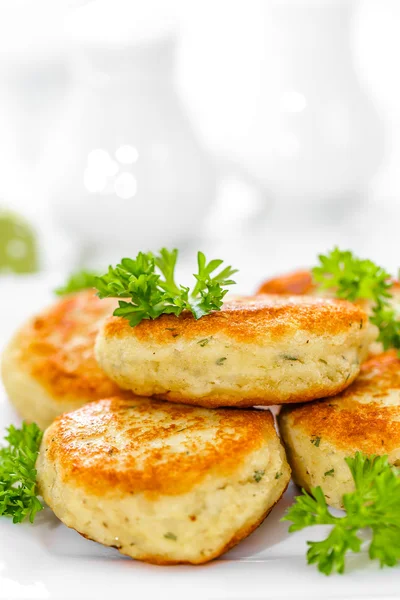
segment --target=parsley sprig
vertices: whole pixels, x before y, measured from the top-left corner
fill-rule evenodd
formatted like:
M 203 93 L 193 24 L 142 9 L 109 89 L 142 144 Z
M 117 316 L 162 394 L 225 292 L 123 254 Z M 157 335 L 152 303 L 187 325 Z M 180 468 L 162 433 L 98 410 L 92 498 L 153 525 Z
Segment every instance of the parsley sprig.
M 58 288 L 53 292 L 57 295 L 61 296 L 87 289 L 94 288 L 96 283 L 96 279 L 100 273 L 84 270 L 80 270 L 70 275 L 65 285 Z
M 0 516 L 7 516 L 12 518 L 14 523 L 19 523 L 28 518 L 32 523 L 36 514 L 44 508 L 37 495 L 36 474 L 35 465 L 43 433 L 35 423 L 29 424 L 24 423 L 19 430 L 12 425 L 8 429 L 8 435 L 5 436 L 6 446 L 0 448 Z
M 371 539 L 368 550 L 370 559 L 378 559 L 381 566 L 395 566 L 400 559 L 400 471 L 388 464 L 387 456 L 367 456 L 357 451 L 354 458 L 345 458 L 351 472 L 355 485 L 355 492 L 343 495 L 343 505 L 347 515 L 337 518 L 329 510 L 321 487 L 313 488 L 310 493 L 303 490 L 282 520 L 293 522 L 288 531 L 297 531 L 313 525 L 332 525 L 330 533 L 323 541 L 308 541 L 309 548 L 307 558 L 309 564 L 315 564 L 322 573 L 328 575 L 334 572 L 343 573 L 345 569 L 345 558 L 348 551 L 360 552 L 363 544 L 362 530 L 369 529 L 371 533 Z
M 230 277 L 238 271 L 229 266 L 216 273 L 217 269 L 222 265 L 223 261 L 218 259 L 207 262 L 205 255 L 199 251 L 197 256 L 198 270 L 194 275 L 196 283 L 192 291 L 187 287 L 177 284 L 175 278 L 175 270 L 178 257 L 178 249 L 170 251 L 164 248 L 157 254 L 140 252 L 135 259 L 125 258 L 115 267 L 110 266 L 108 272 L 101 277 L 96 278 L 96 287 L 100 298 L 112 297 L 123 298 L 129 298 L 129 301 L 119 300 L 119 307 L 112 314 L 128 319 L 131 326 L 136 326 L 144 319 L 156 319 L 162 314 L 172 314 L 179 316 L 183 310 L 190 310 L 194 317 L 198 319 L 214 310 L 220 310 L 223 303 L 223 299 L 227 292 L 224 288 L 235 283 Z
M 386 270 L 367 259 L 359 259 L 350 251 L 343 251 L 335 248 L 326 255 L 319 255 L 319 265 L 312 269 L 313 278 L 322 290 L 334 289 L 337 296 L 354 302 L 359 299 L 369 300 L 372 304 L 372 313 L 370 317 L 370 322 L 377 326 L 379 330 L 378 341 L 382 342 L 384 349 L 393 348 L 400 349 L 400 322 L 396 309 L 390 302 L 392 297 L 391 290 L 393 283 L 390 275 Z

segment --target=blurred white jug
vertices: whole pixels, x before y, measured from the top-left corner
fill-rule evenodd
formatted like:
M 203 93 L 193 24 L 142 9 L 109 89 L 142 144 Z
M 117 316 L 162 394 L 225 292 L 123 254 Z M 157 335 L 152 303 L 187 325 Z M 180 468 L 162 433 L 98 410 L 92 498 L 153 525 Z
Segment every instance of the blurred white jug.
M 264 3 L 265 16 L 263 74 L 259 81 L 256 104 L 242 128 L 236 132 L 237 142 L 233 155 L 280 205 L 302 208 L 309 206 L 326 208 L 330 203 L 334 209 L 342 202 L 345 206 L 362 192 L 377 169 L 383 154 L 383 132 L 381 123 L 373 105 L 359 83 L 353 62 L 350 39 L 350 23 L 354 5 L 353 0 L 270 0 Z
M 81 246 L 85 263 L 104 265 L 142 249 L 155 249 L 159 246 L 183 244 L 194 237 L 215 195 L 216 177 L 213 164 L 198 142 L 186 117 L 174 87 L 173 69 L 176 39 L 173 32 L 169 30 L 161 34 L 125 42 L 98 43 L 92 40 L 80 47 L 91 65 L 88 87 L 85 94 L 83 110 L 76 123 L 75 144 L 70 161 L 54 192 L 53 212 L 61 228 Z

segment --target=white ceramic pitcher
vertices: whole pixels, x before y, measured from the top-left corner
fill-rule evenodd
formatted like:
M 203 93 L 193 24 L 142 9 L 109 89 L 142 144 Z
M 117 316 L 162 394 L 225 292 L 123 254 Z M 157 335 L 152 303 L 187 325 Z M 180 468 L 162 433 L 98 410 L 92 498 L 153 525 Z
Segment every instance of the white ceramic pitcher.
M 216 180 L 213 164 L 199 144 L 185 115 L 174 87 L 173 76 L 175 37 L 169 33 L 151 41 L 104 45 L 86 44 L 84 52 L 90 63 L 90 76 L 82 113 L 78 120 L 75 134 L 76 144 L 69 163 L 54 192 L 52 205 L 55 217 L 61 227 L 82 246 L 89 264 L 107 264 L 140 249 L 156 249 L 162 245 L 182 244 L 194 237 L 214 197 Z
M 350 27 L 354 4 L 353 0 L 269 0 L 264 3 L 265 19 L 262 75 L 259 81 L 255 104 L 242 130 L 237 132 L 235 158 L 259 181 L 277 204 L 300 209 L 309 206 L 318 207 L 350 202 L 363 191 L 379 165 L 383 152 L 383 135 L 382 126 L 374 107 L 358 80 L 352 57 Z

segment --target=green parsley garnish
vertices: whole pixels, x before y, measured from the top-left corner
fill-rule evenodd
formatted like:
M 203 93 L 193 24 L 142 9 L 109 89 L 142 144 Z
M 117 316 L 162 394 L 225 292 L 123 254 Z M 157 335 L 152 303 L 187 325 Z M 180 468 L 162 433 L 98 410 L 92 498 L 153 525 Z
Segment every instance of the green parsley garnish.
M 11 517 L 14 523 L 19 523 L 28 518 L 32 523 L 37 512 L 42 510 L 43 506 L 37 496 L 36 472 L 35 465 L 43 433 L 35 423 L 29 424 L 23 423 L 20 430 L 11 425 L 8 429 L 8 435 L 4 438 L 8 445 L 0 449 L 0 515 Z
M 140 252 L 135 259 L 125 258 L 115 267 L 110 266 L 107 274 L 96 278 L 96 287 L 100 298 L 113 297 L 130 299 L 127 301 L 119 301 L 119 307 L 112 314 L 128 319 L 131 326 L 136 326 L 144 319 L 155 319 L 164 314 L 172 314 L 179 316 L 183 310 L 189 310 L 196 319 L 220 309 L 223 303 L 223 299 L 227 292 L 224 287 L 235 283 L 230 277 L 237 271 L 228 266 L 215 275 L 215 271 L 221 266 L 223 261 L 218 259 L 207 262 L 205 255 L 199 251 L 197 256 L 198 266 L 198 272 L 194 275 L 196 282 L 193 289 L 177 284 L 175 280 L 175 271 L 178 255 L 178 249 L 170 251 L 164 248 L 157 255 Z
M 81 270 L 70 275 L 65 285 L 58 288 L 53 292 L 57 295 L 61 296 L 87 289 L 95 288 L 96 284 L 96 279 L 99 274 L 91 271 Z
M 324 473 L 324 475 L 325 477 L 330 476 L 334 476 L 335 469 L 333 468 L 329 470 Z
M 164 538 L 174 541 L 178 540 L 177 539 L 177 537 L 174 533 L 170 532 L 166 532 L 168 533 L 164 534 Z
M 389 273 L 369 260 L 359 259 L 350 251 L 341 251 L 336 247 L 326 255 L 319 255 L 320 265 L 312 269 L 312 274 L 316 283 L 320 284 L 321 289 L 329 289 L 334 288 L 338 297 L 352 301 L 359 299 L 369 299 L 376 302 L 378 298 L 390 298 L 390 294 L 389 290 L 391 286 Z
M 321 439 L 319 436 L 317 436 L 310 439 L 310 442 L 317 447 L 319 447 Z
M 400 351 L 400 322 L 396 310 L 387 303 L 380 302 L 373 309 L 373 313 L 369 321 L 378 327 L 379 331 L 378 341 L 382 342 L 383 347 L 386 350 L 392 347 Z
M 387 456 L 367 456 L 357 451 L 354 458 L 345 458 L 351 472 L 355 485 L 355 492 L 343 495 L 343 505 L 347 515 L 340 517 L 333 516 L 329 510 L 321 487 L 312 488 L 309 494 L 303 489 L 283 519 L 292 523 L 288 531 L 294 532 L 315 525 L 332 525 L 330 533 L 323 541 L 308 541 L 309 548 L 307 558 L 309 564 L 315 564 L 322 573 L 328 575 L 334 572 L 343 573 L 345 569 L 345 557 L 348 551 L 360 552 L 364 540 L 361 534 L 362 530 L 369 529 L 372 536 L 368 550 L 370 559 L 378 559 L 381 566 L 395 566 L 400 559 L 400 471 L 389 465 Z
M 253 475 L 253 479 L 258 483 L 262 478 L 265 474 L 265 470 L 255 470 Z
M 400 349 L 400 321 L 394 307 L 389 303 L 392 296 L 390 291 L 393 285 L 390 274 L 381 267 L 369 260 L 357 258 L 351 251 L 342 251 L 336 247 L 326 255 L 319 255 L 320 264 L 312 270 L 314 280 L 322 290 L 334 288 L 337 297 L 353 301 L 364 299 L 372 302 L 372 314 L 369 321 L 379 328 L 378 341 L 382 342 L 384 349 L 393 348 Z

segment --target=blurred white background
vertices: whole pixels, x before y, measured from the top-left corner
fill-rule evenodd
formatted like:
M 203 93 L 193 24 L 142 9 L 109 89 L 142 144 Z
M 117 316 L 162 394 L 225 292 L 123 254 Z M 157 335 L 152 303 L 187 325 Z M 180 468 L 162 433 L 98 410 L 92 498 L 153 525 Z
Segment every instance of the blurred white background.
M 178 0 L 170 1 L 94 0 L 90 2 L 0 2 L 0 207 L 0 271 L 25 270 L 24 246 L 30 248 L 29 228 L 9 216 L 9 210 L 26 219 L 37 235 L 40 273 L 61 279 L 78 265 L 101 266 L 140 249 L 156 249 L 165 244 L 182 248 L 184 257 L 192 257 L 199 248 L 240 268 L 239 283 L 244 291 L 252 291 L 264 276 L 314 263 L 316 254 L 337 244 L 374 259 L 397 272 L 397 226 L 400 215 L 400 80 L 396 63 L 400 52 L 400 3 L 396 0 Z

